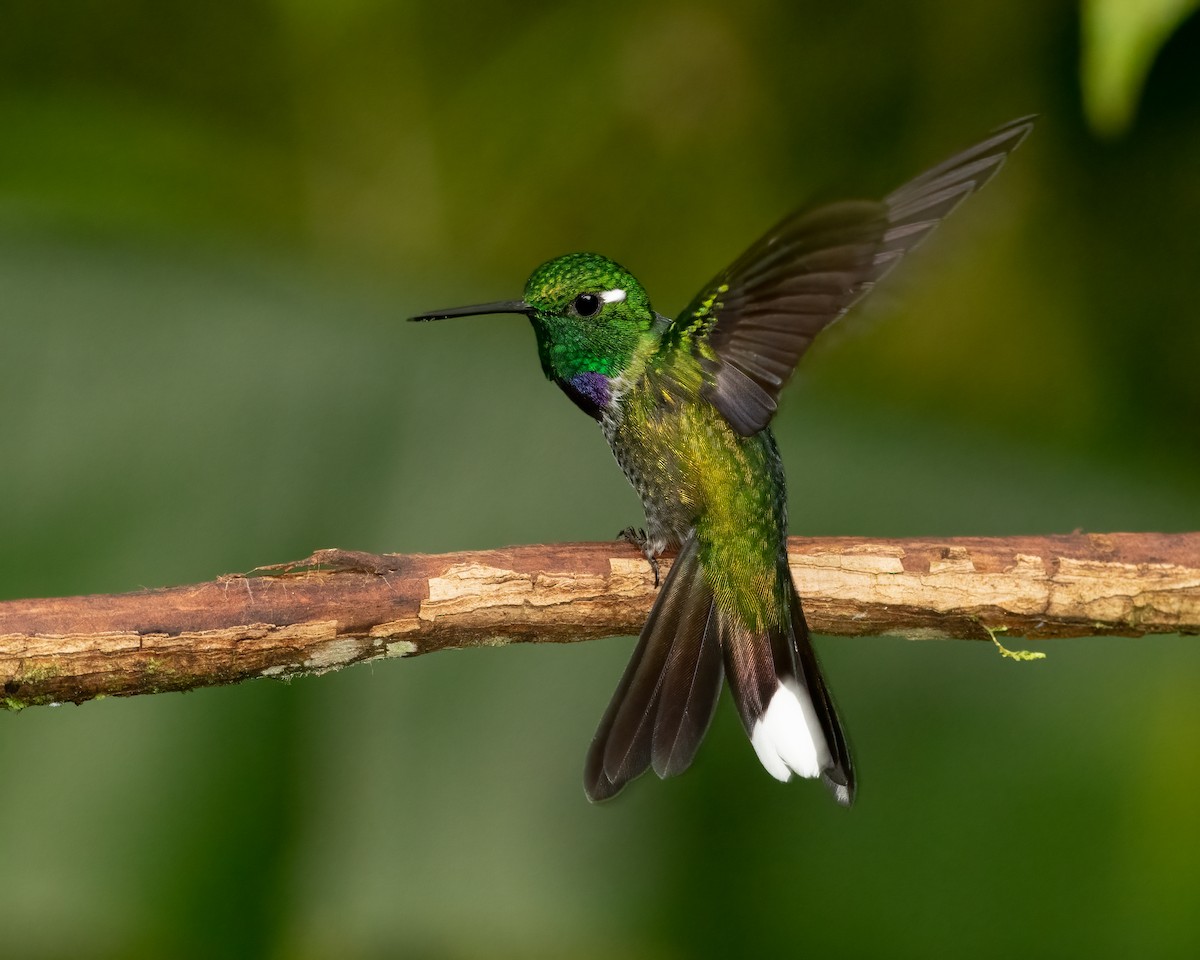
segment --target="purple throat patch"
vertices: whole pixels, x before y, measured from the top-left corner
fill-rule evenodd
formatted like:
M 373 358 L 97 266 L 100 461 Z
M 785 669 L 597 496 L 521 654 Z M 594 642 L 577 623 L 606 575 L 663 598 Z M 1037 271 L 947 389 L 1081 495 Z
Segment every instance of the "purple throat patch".
M 598 410 L 602 410 L 607 407 L 610 399 L 610 379 L 603 374 L 596 372 L 582 372 L 570 378 L 570 384 L 574 391 Z

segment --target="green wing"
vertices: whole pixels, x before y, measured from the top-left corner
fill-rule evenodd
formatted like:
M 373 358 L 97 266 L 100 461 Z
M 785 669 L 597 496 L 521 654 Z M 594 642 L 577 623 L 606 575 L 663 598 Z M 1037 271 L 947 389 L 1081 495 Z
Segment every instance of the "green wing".
M 793 214 L 780 222 L 707 286 L 680 315 L 664 335 L 659 352 L 661 366 L 668 367 L 684 352 L 696 357 L 703 371 L 702 392 L 739 434 L 749 436 L 765 428 L 776 410 L 779 393 L 812 340 L 870 290 L 905 254 L 926 238 L 943 218 L 999 171 L 1009 153 L 1023 141 L 1033 127 L 1033 117 L 1012 121 L 981 142 L 920 175 L 880 201 L 847 201 Z

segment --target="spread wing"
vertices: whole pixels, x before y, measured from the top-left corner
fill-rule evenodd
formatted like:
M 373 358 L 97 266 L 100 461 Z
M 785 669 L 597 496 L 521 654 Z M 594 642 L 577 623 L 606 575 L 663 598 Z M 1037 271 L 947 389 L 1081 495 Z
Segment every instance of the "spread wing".
M 821 330 L 840 317 L 966 198 L 990 180 L 1033 127 L 1033 117 L 1011 121 L 980 142 L 909 181 L 881 201 L 848 201 L 796 213 L 784 219 L 717 277 L 692 302 L 665 333 L 659 356 L 665 358 L 680 350 L 691 351 L 704 370 L 703 395 L 715 405 L 738 433 L 749 436 L 765 428 L 777 408 L 778 395 L 805 351 Z

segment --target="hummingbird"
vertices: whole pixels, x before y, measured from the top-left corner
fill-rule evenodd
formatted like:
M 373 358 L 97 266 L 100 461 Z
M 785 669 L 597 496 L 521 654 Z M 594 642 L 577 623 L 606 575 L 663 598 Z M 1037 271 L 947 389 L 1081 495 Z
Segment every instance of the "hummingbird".
M 529 276 L 522 299 L 431 311 L 410 319 L 424 321 L 485 314 L 522 314 L 533 323 L 542 372 L 600 427 L 617 461 L 643 503 L 645 528 L 628 528 L 619 535 L 639 548 L 659 581 L 657 559 L 667 550 L 677 551 L 627 666 L 587 752 L 583 785 L 591 802 L 606 800 L 651 767 L 663 779 L 689 768 L 713 718 L 725 680 L 754 750 L 767 773 L 779 780 L 821 777 L 838 803 L 849 807 L 855 796 L 855 773 L 846 736 L 821 672 L 787 558 L 787 503 L 781 458 L 770 425 L 782 389 L 813 339 L 848 310 L 964 200 L 991 179 L 1032 128 L 1034 118 L 1024 116 L 907 182 L 881 200 L 847 200 L 797 211 L 783 219 L 703 288 L 674 320 L 656 312 L 643 285 L 623 266 L 597 253 L 575 253 L 549 260 Z

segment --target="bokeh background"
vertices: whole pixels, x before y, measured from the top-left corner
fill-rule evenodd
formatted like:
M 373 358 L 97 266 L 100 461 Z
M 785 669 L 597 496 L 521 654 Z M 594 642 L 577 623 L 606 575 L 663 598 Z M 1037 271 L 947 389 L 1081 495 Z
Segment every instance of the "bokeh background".
M 808 355 L 775 423 L 789 472 L 793 533 L 883 536 L 1200 529 L 1200 331 L 1195 283 L 1200 190 L 1200 25 L 1186 2 L 832 3 L 441 3 L 125 0 L 47 4 L 21 0 L 6 6 L 0 50 L 0 597 L 76 594 L 199 581 L 329 547 L 426 552 L 611 536 L 640 515 L 596 428 L 541 378 L 529 326 L 511 316 L 416 327 L 400 319 L 423 308 L 515 296 L 537 262 L 568 250 L 597 249 L 627 264 L 668 314 L 788 208 L 812 198 L 880 194 L 1009 118 L 1037 111 L 1041 125 L 1000 177 Z M 1200 956 L 1200 655 L 1192 638 L 1046 643 L 1047 661 L 1015 665 L 984 644 L 866 639 L 817 641 L 857 752 L 861 799 L 846 813 L 815 784 L 778 785 L 760 770 L 727 701 L 690 774 L 668 783 L 641 781 L 610 806 L 589 807 L 581 791 L 582 755 L 633 641 L 445 653 L 309 679 L 0 714 L 0 955 L 9 958 L 365 957 Z

